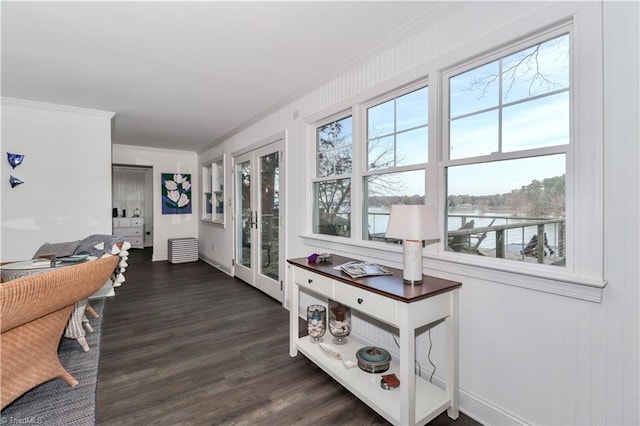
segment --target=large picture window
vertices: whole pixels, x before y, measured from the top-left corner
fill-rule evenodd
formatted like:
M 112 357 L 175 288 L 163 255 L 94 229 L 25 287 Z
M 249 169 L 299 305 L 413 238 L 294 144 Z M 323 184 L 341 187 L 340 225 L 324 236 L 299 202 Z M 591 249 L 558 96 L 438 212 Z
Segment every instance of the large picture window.
M 566 257 L 566 178 L 568 157 L 571 145 L 570 94 L 570 33 L 565 29 L 512 47 L 505 54 L 473 62 L 444 75 L 446 98 L 448 102 L 444 163 L 446 174 L 446 250 L 460 253 L 558 266 L 564 266 Z

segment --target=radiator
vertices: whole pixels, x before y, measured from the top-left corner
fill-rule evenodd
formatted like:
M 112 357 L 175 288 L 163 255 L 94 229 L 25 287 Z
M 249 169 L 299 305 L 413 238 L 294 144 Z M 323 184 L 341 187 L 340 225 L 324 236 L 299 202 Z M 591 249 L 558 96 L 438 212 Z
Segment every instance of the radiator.
M 168 259 L 170 263 L 182 263 L 198 261 L 198 238 L 175 238 L 168 240 Z

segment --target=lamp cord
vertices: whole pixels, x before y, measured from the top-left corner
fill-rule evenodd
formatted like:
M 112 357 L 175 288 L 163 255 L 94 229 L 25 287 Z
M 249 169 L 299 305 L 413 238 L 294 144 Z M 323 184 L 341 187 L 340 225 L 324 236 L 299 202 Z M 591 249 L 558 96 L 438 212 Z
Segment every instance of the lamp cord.
M 436 371 L 436 365 L 432 361 L 430 357 L 431 352 L 433 346 L 431 336 L 431 327 L 428 331 L 429 343 L 429 347 L 427 357 L 428 362 L 433 368 L 429 378 L 429 382 L 431 383 L 434 375 Z M 418 361 L 415 360 L 414 370 L 417 370 L 419 378 L 421 376 L 421 367 Z M 392 337 L 399 350 L 400 346 L 395 335 L 389 328 L 388 330 Z
M 428 331 L 429 343 L 429 348 L 427 358 L 433 369 L 430 376 L 429 381 L 431 383 L 436 370 L 436 366 L 435 365 L 432 361 L 430 357 L 431 352 L 432 348 L 431 332 L 431 328 L 430 327 Z

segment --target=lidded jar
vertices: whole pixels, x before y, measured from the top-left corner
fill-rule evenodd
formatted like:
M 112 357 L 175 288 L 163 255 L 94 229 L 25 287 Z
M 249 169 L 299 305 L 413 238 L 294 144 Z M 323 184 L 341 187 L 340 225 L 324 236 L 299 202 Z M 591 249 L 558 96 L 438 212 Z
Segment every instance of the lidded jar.
M 323 337 L 326 331 L 326 310 L 325 306 L 321 305 L 309 305 L 307 309 L 307 322 L 308 334 L 313 344 L 314 343 L 318 343 L 323 341 L 322 337 Z
M 329 332 L 334 336 L 333 343 L 337 345 L 342 345 L 347 343 L 346 337 L 351 333 L 351 308 L 333 300 L 329 300 Z

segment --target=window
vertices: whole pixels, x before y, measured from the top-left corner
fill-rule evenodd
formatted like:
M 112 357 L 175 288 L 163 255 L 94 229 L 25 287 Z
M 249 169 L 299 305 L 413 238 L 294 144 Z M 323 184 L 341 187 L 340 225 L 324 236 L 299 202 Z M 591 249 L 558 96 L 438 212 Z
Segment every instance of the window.
M 428 86 L 420 88 L 377 104 L 366 109 L 366 170 L 363 174 L 364 202 L 363 239 L 384 241 L 390 209 L 392 204 L 425 204 L 425 166 L 428 160 Z
M 352 117 L 350 116 L 322 125 L 316 129 L 316 176 L 313 183 L 314 191 L 314 209 L 313 232 L 319 234 L 351 237 L 351 176 L 353 165 L 352 130 Z
M 444 75 L 445 98 L 448 103 L 448 117 L 445 134 L 446 207 L 447 250 L 461 253 L 565 267 L 566 203 L 565 199 L 567 165 L 571 147 L 570 120 L 570 33 L 565 28 L 518 45 L 499 55 L 468 64 Z

